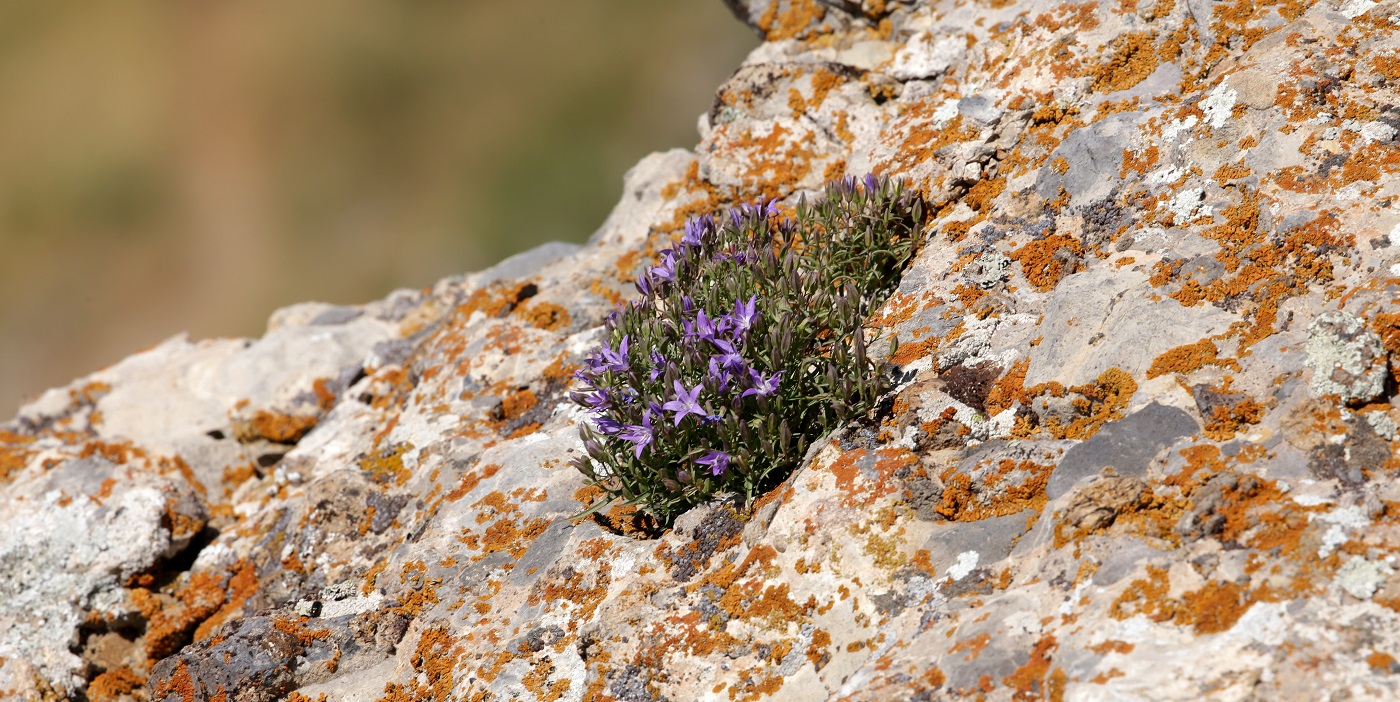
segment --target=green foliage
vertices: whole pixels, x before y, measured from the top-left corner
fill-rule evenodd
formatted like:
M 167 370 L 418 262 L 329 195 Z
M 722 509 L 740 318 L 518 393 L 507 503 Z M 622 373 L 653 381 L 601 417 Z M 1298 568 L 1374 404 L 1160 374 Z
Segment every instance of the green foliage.
M 740 206 L 718 220 L 708 215 L 688 222 L 684 237 L 637 280 L 642 296 L 609 316 L 601 345 L 576 375 L 583 385 L 572 396 L 590 415 L 580 429 L 586 453 L 575 465 L 613 498 L 639 506 L 663 523 L 720 493 L 738 493 L 749 501 L 789 475 L 815 438 L 870 409 L 889 386 L 884 370 L 868 356 L 863 322 L 894 286 L 913 253 L 923 213 L 922 201 L 887 179 L 868 175 L 861 183 L 851 178 L 829 184 L 819 201 L 798 203 L 795 219 L 779 217 L 774 207 Z

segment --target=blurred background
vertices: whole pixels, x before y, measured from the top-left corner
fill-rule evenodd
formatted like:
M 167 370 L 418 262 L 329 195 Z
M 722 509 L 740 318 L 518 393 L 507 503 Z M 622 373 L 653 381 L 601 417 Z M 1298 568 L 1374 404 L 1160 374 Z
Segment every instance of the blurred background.
M 602 221 L 620 194 L 622 173 L 648 152 L 696 144 L 695 118 L 709 107 L 714 91 L 759 40 L 716 0 L 402 0 L 238 0 L 102 2 L 98 0 L 6 0 L 0 4 L 0 420 L 10 417 L 22 401 L 184 330 L 196 337 L 259 335 L 274 308 L 301 301 L 355 303 L 379 298 L 395 287 L 423 287 L 446 275 L 478 269 L 549 239 L 582 242 Z

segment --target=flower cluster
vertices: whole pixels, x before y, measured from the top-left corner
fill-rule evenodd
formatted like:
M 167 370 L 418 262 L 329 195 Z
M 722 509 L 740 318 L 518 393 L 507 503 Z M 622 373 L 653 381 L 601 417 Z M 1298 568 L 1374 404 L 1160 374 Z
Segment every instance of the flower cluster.
M 603 343 L 587 359 L 572 399 L 586 410 L 590 420 L 580 428 L 586 454 L 575 465 L 613 497 L 641 507 L 663 522 L 720 492 L 740 493 L 750 500 L 789 474 L 814 438 L 869 408 L 887 388 L 884 372 L 868 357 L 863 321 L 888 292 L 912 254 L 923 204 L 898 184 L 874 175 L 833 182 L 815 203 L 798 202 L 795 219 L 781 217 L 774 203 L 739 206 L 720 218 L 704 216 L 688 221 L 683 236 L 637 279 L 640 298 L 615 311 L 604 324 Z

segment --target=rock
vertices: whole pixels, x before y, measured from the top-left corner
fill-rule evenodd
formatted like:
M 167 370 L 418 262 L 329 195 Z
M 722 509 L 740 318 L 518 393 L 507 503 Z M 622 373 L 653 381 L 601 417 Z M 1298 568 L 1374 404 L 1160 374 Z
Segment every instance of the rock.
M 1052 500 L 1064 494 L 1079 480 L 1099 473 L 1101 469 L 1111 467 L 1120 475 L 1137 478 L 1144 477 L 1150 464 L 1163 450 L 1180 439 L 1190 436 L 1199 429 L 1194 419 L 1180 409 L 1154 403 L 1123 419 L 1106 424 L 1095 436 L 1070 448 L 1059 461 L 1046 486 L 1046 493 Z
M 1378 398 L 1385 389 L 1388 368 L 1387 357 L 1379 337 L 1365 326 L 1362 320 L 1346 312 L 1332 312 L 1318 317 L 1309 328 L 1307 346 L 1307 365 L 1313 370 L 1312 388 L 1318 395 L 1339 395 L 1344 402 L 1363 404 Z
M 1397 575 L 1400 429 L 1393 357 L 1400 352 L 1396 51 L 1394 4 L 1226 5 L 1197 2 L 1096 6 L 925 1 L 727 0 L 766 40 L 718 91 L 695 149 L 649 155 L 626 174 L 618 205 L 585 245 L 548 244 L 488 269 L 351 307 L 306 302 L 274 313 L 262 339 L 169 340 L 41 397 L 0 428 L 0 685 L 15 699 L 317 699 L 645 700 L 1238 699 L 1400 695 L 1400 579 Z M 632 277 L 695 214 L 775 196 L 786 210 L 831 177 L 884 172 L 922 191 L 932 207 L 916 257 L 870 325 L 901 344 L 870 348 L 898 374 L 898 389 L 872 415 L 813 442 L 801 467 L 751 505 L 729 498 L 691 509 L 668 530 L 626 505 L 579 517 L 601 497 L 570 464 L 582 454 L 570 372 L 599 341 L 599 324 L 634 289 Z
M 965 43 L 956 36 L 935 37 L 931 32 L 924 32 L 913 37 L 896 52 L 889 68 L 889 74 L 896 79 L 902 81 L 933 78 L 940 76 L 965 55 L 967 48 Z

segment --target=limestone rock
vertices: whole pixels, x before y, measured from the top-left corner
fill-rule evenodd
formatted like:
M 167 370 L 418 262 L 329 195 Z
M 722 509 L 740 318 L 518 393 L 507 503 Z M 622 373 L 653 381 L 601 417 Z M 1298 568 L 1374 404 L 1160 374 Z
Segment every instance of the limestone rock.
M 1400 364 L 1400 68 L 1400 7 L 1393 3 L 958 3 L 915 0 L 725 0 L 767 39 L 718 91 L 695 150 L 651 155 L 628 172 L 618 206 L 584 246 L 550 245 L 474 273 L 356 307 L 304 304 L 276 312 L 261 340 L 170 340 L 39 398 L 0 431 L 0 688 L 15 698 L 296 699 L 659 700 L 1389 699 L 1400 695 L 1400 470 Z M 570 376 L 650 255 L 679 234 L 687 216 L 769 197 L 790 208 L 830 178 L 876 171 L 904 179 L 933 205 L 918 255 L 871 324 L 902 340 L 888 364 L 900 383 L 876 413 L 815 442 L 800 469 L 752 507 L 721 500 L 692 510 L 667 531 L 625 507 L 571 522 L 597 495 L 569 464 L 581 452 Z

